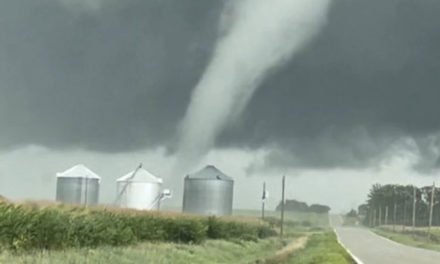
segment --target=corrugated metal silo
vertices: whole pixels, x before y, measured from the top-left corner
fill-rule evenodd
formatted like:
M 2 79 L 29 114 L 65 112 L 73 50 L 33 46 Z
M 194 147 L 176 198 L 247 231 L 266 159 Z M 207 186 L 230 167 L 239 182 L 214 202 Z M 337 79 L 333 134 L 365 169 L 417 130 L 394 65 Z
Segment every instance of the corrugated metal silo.
M 98 204 L 100 183 L 100 177 L 95 173 L 82 164 L 79 164 L 69 169 L 64 172 L 57 174 L 57 181 L 56 200 L 65 203 L 73 204 L 94 205 Z
M 146 170 L 140 167 L 138 169 L 122 177 L 117 180 L 117 202 L 120 207 L 127 208 L 131 208 L 141 210 L 158 210 L 161 197 L 161 190 L 163 181 Z
M 184 182 L 183 211 L 187 213 L 190 213 L 206 215 L 232 215 L 233 195 L 233 191 L 234 183 L 233 179 L 226 175 L 211 164 L 200 171 L 191 175 L 186 175 Z

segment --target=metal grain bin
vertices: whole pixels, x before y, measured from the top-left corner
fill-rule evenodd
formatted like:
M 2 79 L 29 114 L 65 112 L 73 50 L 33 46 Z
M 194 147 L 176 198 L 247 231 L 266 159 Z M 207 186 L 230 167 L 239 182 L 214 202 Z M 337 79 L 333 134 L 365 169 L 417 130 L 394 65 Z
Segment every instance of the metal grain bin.
M 122 177 L 117 180 L 117 204 L 123 208 L 129 208 L 141 210 L 158 210 L 161 197 L 161 191 L 163 180 L 155 176 L 143 168 L 139 167 L 138 169 Z
M 215 215 L 219 216 L 232 214 L 233 198 L 233 189 L 234 183 L 233 179 L 226 175 L 215 167 L 210 165 L 196 173 L 186 176 L 184 182 L 183 208 L 183 212 L 204 215 Z
M 74 204 L 90 205 L 94 205 L 98 204 L 100 183 L 100 177 L 85 166 L 81 164 L 73 167 L 69 169 L 64 172 L 57 174 L 57 181 L 56 200 L 63 203 Z

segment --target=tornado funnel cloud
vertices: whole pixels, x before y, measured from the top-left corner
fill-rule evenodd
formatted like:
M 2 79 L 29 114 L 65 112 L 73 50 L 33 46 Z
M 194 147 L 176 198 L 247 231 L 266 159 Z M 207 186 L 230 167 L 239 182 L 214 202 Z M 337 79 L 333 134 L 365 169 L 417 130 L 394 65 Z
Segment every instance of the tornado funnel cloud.
M 222 29 L 211 60 L 199 82 L 193 92 L 190 103 L 185 116 L 180 126 L 178 157 L 179 162 L 188 166 L 195 165 L 215 144 L 216 138 L 220 135 L 230 122 L 234 122 L 244 110 L 254 93 L 271 69 L 281 66 L 318 34 L 320 30 L 326 22 L 327 12 L 331 0 L 231 0 L 227 5 L 223 18 Z

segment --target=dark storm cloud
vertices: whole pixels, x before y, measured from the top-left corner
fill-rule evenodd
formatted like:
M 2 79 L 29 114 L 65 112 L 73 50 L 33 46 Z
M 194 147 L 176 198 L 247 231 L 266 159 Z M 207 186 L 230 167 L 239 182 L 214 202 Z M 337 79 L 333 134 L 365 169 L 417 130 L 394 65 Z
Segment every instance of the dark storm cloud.
M 0 120 L 2 127 L 0 145 L 5 147 L 31 143 L 35 143 L 58 147 L 78 146 L 103 150 L 120 150 L 126 148 L 142 148 L 148 145 L 158 145 L 173 136 L 174 128 L 186 106 L 193 85 L 203 70 L 216 35 L 217 23 L 222 3 L 218 1 L 193 0 L 189 2 L 177 0 L 166 1 L 148 0 L 128 0 L 123 3 L 109 2 L 95 12 L 81 12 L 68 8 L 57 0 L 23 1 L 8 0 L 0 2 Z
M 268 79 L 256 95 L 241 125 L 232 127 L 228 134 L 240 142 L 245 140 L 256 145 L 274 142 L 285 152 L 272 154 L 269 159 L 274 163 L 284 160 L 284 164 L 315 167 L 364 166 L 377 162 L 397 140 L 407 137 L 414 138 L 423 160 L 431 160 L 439 157 L 438 144 L 421 144 L 425 138 L 439 131 L 440 123 L 438 116 L 440 109 L 440 37 L 440 1 L 413 1 L 407 0 L 359 1 L 335 1 L 331 11 L 329 24 L 319 37 L 299 56 Z M 427 146 L 438 151 L 427 150 Z
M 96 12 L 74 13 L 54 0 L 26 1 L 8 0 L 0 2 L 0 146 L 4 148 L 34 143 L 57 147 L 81 147 L 105 151 L 119 151 L 169 143 L 175 136 L 175 129 L 187 106 L 190 94 L 208 61 L 217 35 L 219 18 L 223 5 L 222 1 L 191 0 L 187 1 L 130 0 L 118 4 L 112 2 Z M 255 96 L 239 123 L 232 124 L 219 141 L 219 146 L 234 146 L 255 148 L 265 146 L 275 146 L 280 154 L 269 157 L 268 164 L 313 167 L 361 167 L 375 163 L 385 155 L 390 146 L 403 137 L 415 138 L 422 155 L 429 156 L 430 166 L 439 164 L 438 141 L 427 140 L 440 131 L 440 103 L 440 1 L 434 0 L 335 0 L 332 6 L 328 24 L 316 40 L 286 66 L 276 70 L 265 82 Z

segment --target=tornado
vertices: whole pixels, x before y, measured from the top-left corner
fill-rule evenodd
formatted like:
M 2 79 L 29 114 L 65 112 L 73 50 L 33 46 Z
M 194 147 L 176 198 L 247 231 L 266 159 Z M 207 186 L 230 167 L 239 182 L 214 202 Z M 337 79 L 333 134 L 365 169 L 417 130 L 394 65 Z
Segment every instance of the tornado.
M 327 22 L 327 15 L 331 0 L 230 0 L 225 6 L 220 24 L 219 36 L 211 59 L 204 73 L 193 91 L 189 105 L 182 121 L 179 125 L 179 137 L 177 154 L 178 166 L 190 167 L 196 164 L 215 146 L 216 140 L 226 128 L 230 124 L 237 121 L 261 83 L 273 69 L 282 66 L 285 62 L 290 60 L 316 36 Z

